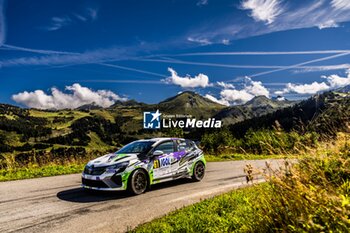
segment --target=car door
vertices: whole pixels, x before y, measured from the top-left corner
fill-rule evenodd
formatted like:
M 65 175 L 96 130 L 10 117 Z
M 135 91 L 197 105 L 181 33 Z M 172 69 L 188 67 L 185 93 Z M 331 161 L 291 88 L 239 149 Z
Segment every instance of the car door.
M 159 150 L 165 152 L 161 155 L 153 157 L 153 180 L 156 181 L 160 182 L 172 179 L 172 163 L 174 159 L 173 155 L 174 155 L 175 150 L 174 146 L 174 142 L 171 140 L 160 143 L 158 146 L 157 145 L 153 151 L 155 151 Z
M 187 173 L 187 169 L 183 162 L 182 162 L 187 153 L 186 150 L 186 141 L 183 139 L 177 139 L 176 141 L 175 139 L 176 151 L 173 155 L 174 159 L 171 166 L 172 166 L 172 170 L 173 178 L 176 179 L 185 176 Z

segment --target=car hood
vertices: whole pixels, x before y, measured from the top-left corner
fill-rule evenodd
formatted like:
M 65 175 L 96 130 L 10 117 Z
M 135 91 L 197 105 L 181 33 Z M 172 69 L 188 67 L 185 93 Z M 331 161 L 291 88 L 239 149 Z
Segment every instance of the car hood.
M 90 166 L 94 165 L 94 167 L 99 167 L 108 166 L 123 162 L 128 161 L 134 160 L 138 160 L 138 154 L 136 153 L 126 154 L 122 154 L 110 153 L 90 161 L 87 165 Z

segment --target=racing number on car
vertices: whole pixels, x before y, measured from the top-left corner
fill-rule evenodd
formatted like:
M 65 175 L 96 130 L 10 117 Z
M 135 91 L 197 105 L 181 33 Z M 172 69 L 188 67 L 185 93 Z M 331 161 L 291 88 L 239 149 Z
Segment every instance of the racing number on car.
M 159 163 L 160 165 L 159 160 L 154 160 L 154 164 L 153 165 L 154 169 L 156 169 L 160 167 Z

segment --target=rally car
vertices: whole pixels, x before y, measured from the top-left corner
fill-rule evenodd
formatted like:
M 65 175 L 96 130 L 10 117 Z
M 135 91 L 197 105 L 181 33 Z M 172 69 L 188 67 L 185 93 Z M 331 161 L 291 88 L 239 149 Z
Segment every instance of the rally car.
M 123 147 L 115 153 L 105 155 L 91 161 L 86 165 L 82 174 L 82 187 L 88 189 L 112 191 L 115 190 L 127 190 L 134 194 L 142 194 L 153 184 L 159 183 L 182 178 L 191 178 L 195 181 L 199 181 L 203 179 L 205 172 L 206 161 L 202 152 L 193 141 L 187 139 L 175 138 L 154 138 L 135 141 L 128 144 Z

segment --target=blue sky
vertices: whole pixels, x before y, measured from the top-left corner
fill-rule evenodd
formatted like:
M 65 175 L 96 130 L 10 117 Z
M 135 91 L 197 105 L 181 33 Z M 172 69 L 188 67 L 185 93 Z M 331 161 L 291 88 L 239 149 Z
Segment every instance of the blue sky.
M 217 1 L 210 0 L 90 1 L 0 0 L 0 102 L 39 108 L 57 108 L 74 107 L 91 102 L 104 106 L 108 106 L 117 100 L 135 99 L 147 103 L 155 103 L 185 90 L 193 90 L 215 101 L 228 105 L 244 103 L 258 94 L 270 97 L 281 95 L 288 99 L 305 98 L 315 93 L 350 84 L 350 54 L 350 0 L 308 1 L 267 0 Z

